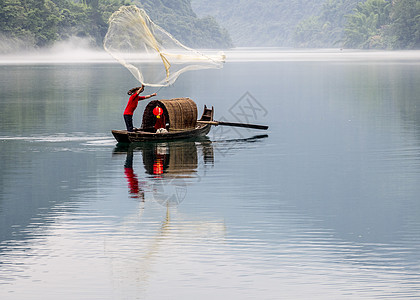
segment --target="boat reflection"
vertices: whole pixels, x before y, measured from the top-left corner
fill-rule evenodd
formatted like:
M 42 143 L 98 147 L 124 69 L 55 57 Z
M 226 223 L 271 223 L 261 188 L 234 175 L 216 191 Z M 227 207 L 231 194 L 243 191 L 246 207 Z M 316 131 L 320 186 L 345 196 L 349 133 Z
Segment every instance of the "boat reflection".
M 191 183 L 194 179 L 201 180 L 201 176 L 197 173 L 200 165 L 204 168 L 214 164 L 214 151 L 211 141 L 207 138 L 203 138 L 198 140 L 173 141 L 163 142 L 149 142 L 125 144 L 118 144 L 114 151 L 114 155 L 121 154 L 126 154 L 126 159 L 124 165 L 124 174 L 127 179 L 130 197 L 145 200 L 145 192 L 149 192 L 153 195 L 153 199 L 159 203 L 164 204 L 178 204 L 185 198 L 187 182 Z M 141 153 L 144 168 L 146 175 L 143 181 L 140 181 L 138 175 L 135 173 L 133 164 L 135 153 L 139 152 Z M 203 157 L 199 157 L 199 152 Z
M 144 201 L 148 194 L 152 196 L 155 201 L 163 205 L 177 205 L 185 199 L 188 185 L 202 180 L 208 166 L 213 166 L 215 162 L 214 155 L 214 148 L 218 149 L 223 156 L 228 151 L 237 151 L 238 147 L 234 148 L 234 145 L 241 147 L 267 137 L 267 135 L 260 135 L 242 139 L 221 140 L 213 142 L 207 137 L 203 137 L 198 139 L 161 142 L 148 142 L 124 144 L 118 144 L 114 150 L 113 155 L 126 154 L 126 158 L 124 166 L 124 174 L 127 179 L 130 197 L 140 199 Z M 141 153 L 142 161 L 146 176 L 141 181 L 136 173 L 135 174 L 133 163 L 136 153 Z
M 127 154 L 125 164 L 125 168 L 133 169 L 133 163 L 134 153 L 141 152 L 143 163 L 146 173 L 154 177 L 168 178 L 169 177 L 193 177 L 197 170 L 199 164 L 198 151 L 202 153 L 202 161 L 205 165 L 214 164 L 214 152 L 212 142 L 206 138 L 204 139 L 189 141 L 149 142 L 125 144 L 118 144 L 114 150 L 114 154 Z

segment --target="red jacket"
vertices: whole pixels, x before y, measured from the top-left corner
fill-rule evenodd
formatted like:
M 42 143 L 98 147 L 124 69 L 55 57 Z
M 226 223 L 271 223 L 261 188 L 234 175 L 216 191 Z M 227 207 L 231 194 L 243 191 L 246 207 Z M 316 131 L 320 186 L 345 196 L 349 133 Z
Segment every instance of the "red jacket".
M 134 94 L 130 96 L 129 100 L 124 112 L 124 115 L 133 115 L 134 112 L 137 107 L 138 103 L 139 100 L 143 100 L 147 98 L 144 96 L 139 96 L 139 94 L 135 93 Z

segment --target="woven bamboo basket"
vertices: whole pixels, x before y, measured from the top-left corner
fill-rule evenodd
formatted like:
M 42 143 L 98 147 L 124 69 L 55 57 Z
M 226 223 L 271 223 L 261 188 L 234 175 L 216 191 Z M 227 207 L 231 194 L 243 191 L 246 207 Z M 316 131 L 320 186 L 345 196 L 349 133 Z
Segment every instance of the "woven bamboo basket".
M 146 107 L 143 114 L 142 129 L 147 130 L 153 128 L 156 122 L 156 117 L 153 113 L 153 109 L 157 106 L 160 106 L 163 110 L 163 114 L 165 115 L 166 123 L 169 123 L 169 131 L 176 131 L 192 129 L 196 127 L 197 115 L 197 107 L 194 101 L 188 98 L 174 98 L 176 99 L 158 100 L 154 100 L 150 102 Z

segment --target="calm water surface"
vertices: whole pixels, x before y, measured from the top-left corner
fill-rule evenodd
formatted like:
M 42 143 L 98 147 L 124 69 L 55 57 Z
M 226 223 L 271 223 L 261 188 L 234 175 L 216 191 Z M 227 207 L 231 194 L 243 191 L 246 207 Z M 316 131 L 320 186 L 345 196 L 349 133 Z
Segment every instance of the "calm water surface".
M 0 69 L 0 299 L 340 299 L 420 298 L 420 60 L 400 55 L 362 53 L 342 59 L 335 54 L 276 53 L 247 61 L 255 52 L 240 52 L 220 70 L 207 70 L 183 74 L 174 85 L 158 92 L 159 98 L 191 97 L 197 104 L 200 115 L 204 104 L 215 107 L 215 119 L 270 125 L 268 132 L 215 126 L 206 139 L 153 144 L 139 144 L 128 147 L 117 146 L 110 133 L 111 129 L 124 128 L 122 113 L 127 100 L 126 91 L 137 84 L 128 71 L 119 65 L 110 63 L 2 63 Z M 134 119 L 139 127 L 145 103 L 140 103 Z M 146 94 L 156 91 L 148 87 Z

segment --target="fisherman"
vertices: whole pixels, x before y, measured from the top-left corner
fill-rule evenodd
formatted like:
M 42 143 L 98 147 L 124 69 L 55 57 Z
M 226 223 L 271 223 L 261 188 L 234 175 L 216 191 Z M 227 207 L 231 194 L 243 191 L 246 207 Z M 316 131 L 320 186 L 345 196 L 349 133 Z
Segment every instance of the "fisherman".
M 131 96 L 130 97 L 127 105 L 124 112 L 124 120 L 126 124 L 127 130 L 128 132 L 132 132 L 136 130 L 138 129 L 133 127 L 133 114 L 138 105 L 138 101 L 141 100 L 147 99 L 157 95 L 156 93 L 155 93 L 145 96 L 138 95 L 144 91 L 144 85 L 140 86 L 142 87 L 137 87 L 133 88 L 126 93 Z

